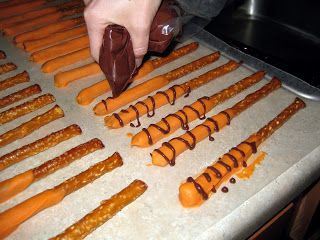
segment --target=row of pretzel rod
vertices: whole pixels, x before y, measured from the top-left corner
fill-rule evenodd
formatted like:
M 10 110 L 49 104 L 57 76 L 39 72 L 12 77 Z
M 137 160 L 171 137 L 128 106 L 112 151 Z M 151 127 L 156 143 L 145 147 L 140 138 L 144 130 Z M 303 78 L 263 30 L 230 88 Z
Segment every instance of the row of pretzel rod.
M 89 41 L 82 13 L 84 7 L 81 1 L 74 0 L 58 5 L 49 5 L 47 0 L 36 0 L 27 7 L 23 1 L 15 0 L 17 4 L 0 6 L 0 13 L 6 13 L 0 19 L 0 30 L 5 34 L 12 37 L 15 45 L 30 53 L 30 60 L 42 65 L 41 70 L 46 73 L 54 73 L 54 83 L 57 88 L 66 87 L 75 81 L 101 74 L 99 65 L 93 62 L 65 71 L 63 67 L 90 59 Z M 174 166 L 179 155 L 186 151 L 195 149 L 199 143 L 207 138 L 214 142 L 213 135 L 232 123 L 230 122 L 256 103 L 281 87 L 280 79 L 274 78 L 257 90 L 252 92 L 236 103 L 213 115 L 207 116 L 214 108 L 261 81 L 265 75 L 265 71 L 258 71 L 246 77 L 218 92 L 212 92 L 210 96 L 205 95 L 175 112 L 168 114 L 159 121 L 139 130 L 131 139 L 131 145 L 138 147 L 149 147 L 174 133 L 181 128 L 186 131 L 183 135 L 173 137 L 151 152 L 152 164 L 159 167 Z M 170 71 L 149 79 L 125 91 L 118 98 L 108 97 L 95 104 L 93 111 L 97 116 L 103 116 L 106 127 L 115 129 L 124 127 L 128 124 L 133 127 L 142 127 L 141 118 L 146 115 L 151 118 L 156 114 L 156 110 L 166 105 L 173 105 L 197 89 L 239 68 L 242 63 L 231 60 L 192 79 L 179 84 L 171 83 L 220 59 L 220 52 L 213 52 L 178 67 Z M 291 104 L 264 126 L 216 160 L 195 177 L 189 177 L 179 188 L 179 200 L 184 207 L 199 206 L 215 193 L 220 186 L 237 172 L 246 167 L 250 158 L 261 144 L 298 111 L 306 106 L 301 99 L 296 98 Z M 31 217 L 35 212 L 25 210 L 31 204 L 36 207 L 45 199 L 49 203 L 38 209 L 42 210 L 59 202 L 66 196 L 108 171 L 122 165 L 121 157 L 116 154 L 109 159 L 118 159 L 117 163 L 109 168 L 98 164 L 81 174 L 35 196 L 0 214 L 0 225 L 4 224 L 6 228 L 0 230 L 0 237 L 6 236 L 24 221 Z M 104 148 L 100 139 L 92 139 L 32 169 L 0 182 L 0 203 L 8 200 L 37 181 L 94 151 Z M 76 125 L 72 125 L 44 137 L 0 157 L 0 171 L 58 144 L 81 133 L 81 129 Z M 47 112 L 37 116 L 0 136 L 0 148 L 27 135 L 44 125 L 63 116 L 63 111 L 58 105 Z M 196 51 L 199 46 L 195 41 L 175 49 L 166 56 L 147 60 L 140 68 L 132 81 L 137 81 L 159 68 Z M 0 124 L 4 124 L 53 102 L 54 96 L 46 94 L 0 113 Z M 109 93 L 110 87 L 106 79 L 81 90 L 77 96 L 77 102 L 81 105 L 87 105 L 93 102 L 97 97 Z M 15 102 L 41 92 L 39 85 L 33 85 L 0 99 L 0 108 L 6 107 Z M 0 91 L 30 80 L 27 72 L 23 72 L 0 82 Z M 63 239 L 63 234 L 88 234 L 91 230 L 84 230 L 87 216 L 54 239 Z M 88 215 L 98 218 L 102 221 L 90 229 L 94 229 L 108 219 L 113 201 L 109 200 L 104 208 L 104 202 L 98 210 L 108 209 Z M 136 181 L 136 191 L 129 190 L 130 200 L 123 204 L 118 200 L 119 205 L 115 212 L 142 194 L 147 189 L 146 184 L 141 181 Z M 15 70 L 13 62 L 0 65 L 0 75 Z M 189 123 L 197 120 L 202 122 L 193 128 L 189 129 Z M 0 57 L 5 58 L 6 54 L 0 51 Z M 44 13 L 47 20 L 40 21 Z M 165 91 L 158 90 L 169 86 Z M 141 101 L 134 102 L 143 96 Z M 129 104 L 128 108 L 120 109 Z M 20 212 L 26 212 L 22 217 Z M 10 14 L 14 11 L 19 14 Z M 75 228 L 82 231 L 74 231 Z

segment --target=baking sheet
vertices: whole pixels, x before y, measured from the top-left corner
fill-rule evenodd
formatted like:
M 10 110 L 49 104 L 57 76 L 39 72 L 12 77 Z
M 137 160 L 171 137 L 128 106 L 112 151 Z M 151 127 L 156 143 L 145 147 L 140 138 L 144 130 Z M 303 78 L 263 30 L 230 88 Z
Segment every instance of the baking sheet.
M 211 95 L 251 74 L 252 70 L 244 66 L 192 92 L 188 98 L 182 98 L 173 106 L 166 106 L 156 111 L 156 116 L 150 119 L 145 116 L 141 118 L 142 127 L 136 129 L 129 126 L 116 130 L 108 130 L 103 125 L 103 118 L 94 116 L 91 110 L 101 97 L 87 107 L 80 107 L 74 100 L 80 90 L 102 79 L 103 75 L 75 82 L 64 89 L 58 89 L 53 86 L 53 75 L 40 73 L 40 66 L 29 62 L 27 54 L 16 48 L 5 39 L 0 37 L 0 46 L 8 55 L 8 60 L 1 60 L 0 64 L 11 60 L 19 66 L 16 71 L 0 76 L 0 80 L 27 69 L 30 74 L 32 83 L 39 83 L 44 93 L 51 92 L 65 112 L 65 117 L 42 128 L 22 139 L 0 149 L 2 155 L 75 122 L 82 128 L 83 134 L 0 172 L 0 180 L 6 179 L 40 164 L 87 140 L 96 137 L 103 141 L 105 148 L 81 159 L 36 183 L 14 198 L 0 205 L 1 212 L 46 189 L 54 186 L 86 169 L 93 164 L 106 158 L 117 150 L 123 158 L 124 165 L 65 198 L 61 203 L 38 214 L 20 226 L 8 239 L 44 239 L 54 236 L 98 206 L 101 201 L 108 198 L 126 186 L 134 179 L 140 179 L 146 182 L 149 188 L 142 196 L 86 238 L 89 239 L 196 239 L 201 237 L 208 229 L 212 229 L 245 203 L 245 201 L 255 196 L 265 187 L 320 145 L 320 104 L 306 99 L 307 107 L 299 112 L 263 144 L 260 149 L 268 154 L 266 158 L 248 181 L 238 180 L 235 185 L 226 184 L 230 191 L 226 194 L 219 191 L 200 208 L 192 209 L 184 209 L 180 204 L 177 197 L 179 185 L 189 176 L 193 176 L 232 147 L 236 145 L 264 125 L 294 100 L 296 96 L 282 87 L 254 105 L 234 119 L 229 127 L 214 135 L 215 141 L 204 140 L 192 151 L 186 151 L 177 158 L 176 166 L 161 168 L 147 165 L 151 162 L 149 153 L 162 143 L 157 143 L 153 147 L 142 149 L 130 147 L 130 139 L 127 134 L 136 132 L 152 123 L 156 122 L 169 113 L 173 112 L 205 95 Z M 167 65 L 147 76 L 142 81 L 167 71 L 212 52 L 202 44 L 197 51 Z M 247 95 L 267 83 L 266 79 L 210 111 L 207 116 L 213 115 L 237 102 Z M 44 108 L 0 127 L 0 134 L 51 108 L 54 103 Z M 181 83 L 222 64 L 229 60 L 223 55 L 218 61 L 204 68 L 174 82 L 170 85 Z M 1 97 L 30 85 L 26 83 L 14 87 L 0 93 Z M 278 193 L 270 191 L 270 198 L 277 198 Z M 184 133 L 180 130 L 166 140 Z M 199 124 L 199 119 L 190 124 L 191 128 Z M 215 237 L 213 231 L 210 236 Z

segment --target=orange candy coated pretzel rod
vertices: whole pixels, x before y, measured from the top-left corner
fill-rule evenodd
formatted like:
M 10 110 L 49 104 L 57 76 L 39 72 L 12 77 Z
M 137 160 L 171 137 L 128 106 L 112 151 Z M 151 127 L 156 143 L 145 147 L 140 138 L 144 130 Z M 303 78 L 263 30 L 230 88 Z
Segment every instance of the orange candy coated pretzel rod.
M 56 58 L 48 61 L 42 65 L 41 70 L 46 73 L 49 73 L 57 70 L 61 68 L 75 63 L 89 58 L 91 57 L 90 49 L 89 48 L 85 48 L 80 50 L 61 56 Z
M 69 1 L 67 2 L 59 5 L 46 7 L 44 8 L 38 9 L 25 13 L 21 15 L 12 16 L 7 18 L 1 19 L 0 20 L 0 30 L 6 27 L 14 26 L 16 23 L 29 20 L 35 18 L 51 13 L 57 12 L 67 7 L 71 7 L 79 4 L 79 1 Z M 32 1 L 34 0 L 30 0 Z
M 207 72 L 193 79 L 179 85 L 175 85 L 164 91 L 157 92 L 154 96 L 148 96 L 145 100 L 140 101 L 124 110 L 121 111 L 110 116 L 105 116 L 105 125 L 111 128 L 120 128 L 134 120 L 137 119 L 138 123 L 136 127 L 140 126 L 139 117 L 148 114 L 148 118 L 154 115 L 156 109 L 167 104 L 174 105 L 175 101 L 179 98 L 185 94 L 189 94 L 189 92 L 213 80 L 238 68 L 239 65 L 240 64 L 234 61 L 230 61 L 225 64 Z
M 27 2 L 27 0 L 5 0 L 7 1 L 0 2 L 0 8 L 6 7 L 18 4 Z M 28 2 L 30 1 L 32 0 L 28 0 Z
M 78 104 L 85 106 L 86 105 L 90 104 L 96 98 L 109 91 L 110 91 L 110 87 L 108 82 L 107 80 L 103 80 L 90 86 L 80 91 L 76 98 Z
M 97 115 L 104 115 L 110 113 L 131 102 L 135 100 L 167 85 L 171 82 L 203 67 L 219 59 L 220 55 L 220 52 L 216 52 L 200 58 L 192 62 L 175 69 L 167 73 L 160 75 L 138 85 L 123 92 L 119 97 L 115 98 L 110 97 L 97 104 L 94 108 L 94 113 Z
M 31 100 L 9 109 L 3 112 L 0 112 L 0 125 L 11 121 L 25 115 L 38 109 L 42 108 L 42 107 L 54 102 L 55 100 L 54 96 L 51 94 L 45 94 L 43 95 Z
M 90 63 L 64 72 L 60 72 L 55 75 L 54 78 L 54 84 L 57 88 L 61 88 L 66 87 L 72 82 L 83 78 L 88 76 L 92 76 L 94 75 L 102 72 L 100 68 L 99 64 L 95 63 Z
M 121 157 L 117 152 L 107 159 L 102 161 L 95 164 L 85 171 L 65 181 L 51 189 L 46 190 L 34 196 L 11 208 L 1 213 L 0 214 L 0 239 L 4 238 L 10 234 L 18 228 L 20 224 L 21 224 L 33 216 L 45 209 L 57 204 L 63 200 L 66 196 L 74 192 L 92 182 L 100 177 L 106 173 L 111 171 L 114 169 L 123 165 L 123 162 Z
M 23 42 L 24 49 L 29 52 L 33 51 L 37 51 L 43 48 L 46 48 L 61 41 L 68 40 L 70 39 L 79 37 L 87 33 L 87 29 L 85 25 L 83 25 L 67 30 L 51 34 L 50 37 L 46 37 L 34 40 L 30 40 L 26 41 Z
M 18 74 L 12 77 L 10 77 L 2 81 L 0 81 L 0 91 L 3 90 L 7 89 L 11 87 L 21 83 L 28 82 L 30 81 L 30 78 L 28 72 L 24 71 L 24 72 Z
M 17 15 L 20 15 L 24 13 L 28 12 L 32 10 L 37 9 L 46 4 L 48 2 L 45 0 L 34 0 L 36 1 L 31 1 L 26 3 L 18 4 L 6 7 L 0 8 L 0 19 L 5 18 Z
M 14 63 L 10 62 L 11 63 L 7 63 L 0 65 L 0 75 L 3 74 L 4 74 L 11 71 L 15 70 L 17 67 Z
M 67 16 L 71 16 L 80 12 L 83 12 L 83 7 L 75 7 L 75 8 L 68 10 L 59 11 L 51 13 L 31 19 L 27 21 L 24 20 L 16 23 L 12 26 L 7 27 L 3 28 L 4 35 L 13 36 L 39 28 L 39 27 L 47 25 L 55 22 Z
M 204 96 L 193 103 L 189 105 L 185 106 L 180 110 L 174 113 L 168 115 L 156 124 L 151 124 L 147 129 L 143 129 L 132 137 L 131 145 L 141 147 L 149 147 L 163 138 L 168 136 L 174 132 L 178 129 L 182 128 L 186 130 L 188 129 L 188 123 L 189 123 L 196 119 L 204 119 L 204 115 L 211 110 L 216 106 L 227 100 L 256 83 L 260 81 L 263 77 L 265 73 L 262 71 L 260 71 L 246 78 L 245 78 L 240 81 L 209 97 Z
M 84 23 L 84 21 L 83 17 L 79 17 L 77 18 L 76 18 L 60 21 L 56 23 L 53 23 L 35 30 L 17 35 L 14 39 L 15 43 L 23 43 L 24 41 L 37 39 L 50 36 L 50 34 L 69 29 L 76 26 Z
M 4 97 L 0 99 L 0 109 L 14 103 L 31 96 L 37 94 L 41 92 L 41 89 L 39 85 L 37 84 L 31 86 L 18 91 Z
M 139 68 L 137 73 L 132 80 L 133 81 L 143 77 L 155 69 L 180 57 L 197 49 L 199 43 L 191 43 L 174 51 L 166 57 L 147 61 Z M 99 65 L 96 62 L 88 64 L 64 72 L 60 72 L 55 75 L 55 87 L 65 87 L 71 82 L 85 77 L 94 75 L 102 72 Z M 106 87 L 105 85 L 105 89 L 110 90 L 109 84 L 108 82 Z
M 163 167 L 169 164 L 169 165 L 174 166 L 176 157 L 188 149 L 193 150 L 196 146 L 197 142 L 198 143 L 207 137 L 212 141 L 214 140 L 211 135 L 215 132 L 219 131 L 227 125 L 230 125 L 231 120 L 237 116 L 251 106 L 266 96 L 273 91 L 281 87 L 281 83 L 278 79 L 274 78 L 271 82 L 267 84 L 258 90 L 253 93 L 248 95 L 242 100 L 231 107 L 226 109 L 219 113 L 215 115 L 210 117 L 205 121 L 191 130 L 180 136 L 172 139 L 168 142 L 163 143 L 161 147 L 153 151 L 151 155 L 152 157 L 152 164 Z
M 13 151 L 4 155 L 0 157 L 0 171 L 6 168 L 27 158 L 35 155 L 57 145 L 62 142 L 81 134 L 82 132 L 81 128 L 77 125 L 74 124 L 58 131 L 52 133 L 44 137 Z
M 197 42 L 193 42 L 177 49 L 172 51 L 168 56 L 154 59 L 144 62 L 142 66 L 139 68 L 137 73 L 131 81 L 137 80 L 145 76 L 154 70 L 181 57 L 194 51 L 198 48 L 199 44 Z M 86 105 L 90 104 L 93 100 L 104 93 L 108 92 L 111 89 L 107 80 L 103 80 L 91 86 L 80 91 L 77 97 L 77 102 L 81 105 Z
M 0 51 L 0 59 L 6 59 L 6 57 L 7 57 L 5 52 L 1 50 Z
M 267 139 L 271 135 L 299 110 L 305 107 L 305 103 L 297 97 L 294 102 L 285 109 L 276 117 L 266 125 L 237 146 L 233 148 L 227 153 L 220 157 L 218 161 L 209 166 L 195 179 L 189 177 L 186 182 L 181 185 L 179 189 L 179 198 L 182 205 L 189 208 L 199 206 L 213 194 L 223 182 L 227 181 L 234 173 L 242 169 L 242 166 L 246 167 L 246 162 L 251 155 L 256 152 L 261 143 Z
M 99 207 L 95 209 L 71 226 L 67 228 L 64 232 L 50 239 L 51 240 L 81 239 L 85 238 L 85 237 L 107 221 L 126 206 L 134 201 L 139 197 L 146 191 L 148 186 L 141 180 L 134 180 L 132 183 L 118 193 L 114 195 L 109 199 L 102 201 Z
M 0 148 L 15 141 L 24 137 L 30 134 L 36 130 L 49 123 L 64 116 L 64 113 L 62 109 L 57 105 L 51 109 L 43 114 L 37 116 L 26 122 L 11 130 L 0 135 Z
M 62 56 L 68 53 L 72 52 L 85 48 L 89 46 L 89 40 L 88 36 L 83 36 L 76 38 L 47 48 L 42 50 L 40 50 L 31 54 L 30 59 L 35 62 L 38 63 L 43 63 L 51 59 L 53 59 L 57 57 Z
M 85 143 L 79 145 L 65 152 L 61 155 L 50 160 L 45 162 L 37 167 L 29 170 L 4 181 L 0 182 L 0 203 L 4 202 L 11 198 L 17 194 L 23 191 L 35 182 L 69 165 L 73 162 L 87 155 L 100 149 L 104 148 L 103 144 L 99 139 L 95 138 Z
M 22 15 L 19 15 L 2 19 L 0 19 L 0 30 L 5 29 L 3 28 L 14 26 L 16 23 L 29 20 L 40 16 L 56 12 L 59 10 L 55 7 L 47 7 L 49 8 L 44 8 L 35 10 Z

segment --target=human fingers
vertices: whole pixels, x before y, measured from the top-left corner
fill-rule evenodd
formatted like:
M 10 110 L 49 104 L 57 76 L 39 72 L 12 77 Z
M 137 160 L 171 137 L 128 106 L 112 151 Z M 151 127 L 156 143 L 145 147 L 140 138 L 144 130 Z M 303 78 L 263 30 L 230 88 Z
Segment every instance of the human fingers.
M 101 17 L 101 13 L 97 12 L 95 7 L 94 4 L 89 4 L 85 9 L 84 13 L 84 17 L 86 22 L 88 34 L 89 35 L 90 47 L 91 54 L 95 61 L 99 63 L 99 56 L 100 48 L 102 44 L 104 31 L 105 27 L 108 25 Z

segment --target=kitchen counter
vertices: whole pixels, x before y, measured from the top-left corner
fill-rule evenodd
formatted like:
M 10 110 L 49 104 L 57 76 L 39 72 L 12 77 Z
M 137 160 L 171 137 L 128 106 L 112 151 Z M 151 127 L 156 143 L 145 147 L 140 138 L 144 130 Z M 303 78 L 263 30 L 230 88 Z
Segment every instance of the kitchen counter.
M 155 147 L 142 149 L 130 147 L 129 132 L 134 134 L 140 130 L 129 126 L 116 130 L 108 130 L 103 125 L 103 118 L 94 116 L 91 109 L 97 101 L 87 107 L 80 107 L 74 100 L 78 92 L 86 86 L 103 79 L 102 75 L 77 82 L 63 89 L 58 89 L 53 86 L 53 74 L 41 74 L 39 66 L 28 61 L 28 55 L 1 37 L 0 46 L 8 55 L 8 60 L 0 60 L 0 64 L 11 60 L 19 66 L 15 72 L 0 76 L 0 80 L 25 70 L 31 74 L 31 83 L 39 83 L 44 93 L 51 92 L 57 99 L 57 103 L 65 110 L 65 117 L 38 130 L 32 134 L 1 149 L 1 155 L 73 123 L 77 124 L 83 129 L 83 134 L 0 172 L 0 180 L 6 179 L 33 167 L 62 153 L 68 149 L 95 137 L 101 139 L 106 146 L 104 150 L 93 153 L 36 183 L 14 198 L 0 205 L 0 211 L 7 209 L 43 190 L 54 186 L 66 179 L 81 172 L 94 163 L 103 160 L 117 150 L 123 158 L 124 165 L 67 197 L 59 204 L 38 214 L 20 226 L 8 239 L 45 239 L 56 235 L 90 211 L 98 206 L 101 201 L 108 198 L 126 186 L 134 179 L 140 179 L 146 182 L 149 187 L 145 194 L 87 237 L 88 239 L 239 239 L 247 237 L 320 176 L 320 102 L 304 99 L 308 106 L 296 114 L 267 140 L 258 150 L 268 153 L 266 159 L 259 165 L 250 179 L 245 181 L 236 178 L 236 185 L 226 184 L 230 191 L 226 194 L 219 191 L 199 208 L 186 209 L 181 206 L 177 197 L 179 185 L 189 176 L 194 176 L 202 169 L 229 149 L 242 141 L 269 121 L 293 101 L 296 95 L 284 88 L 279 89 L 257 103 L 234 119 L 230 125 L 215 135 L 215 142 L 204 141 L 198 144 L 194 151 L 187 151 L 178 157 L 176 166 L 161 168 L 154 166 L 149 166 L 150 160 L 149 154 Z M 142 81 L 175 68 L 209 53 L 216 47 L 224 53 L 218 61 L 171 84 L 181 83 L 224 63 L 230 58 L 244 60 L 245 64 L 237 70 L 214 81 L 192 92 L 189 98 L 182 98 L 173 106 L 166 106 L 156 111 L 156 116 L 150 119 L 141 117 L 142 128 L 154 122 L 205 95 L 210 95 L 251 74 L 256 67 L 240 55 L 236 57 L 225 48 L 204 41 L 196 52 L 167 65 L 145 77 Z M 269 81 L 272 75 L 268 75 L 264 80 L 210 111 L 207 116 L 213 115 L 237 102 Z M 0 134 L 41 113 L 52 107 L 51 105 L 6 124 L 0 130 Z M 14 87 L 0 93 L 0 97 L 32 84 L 26 83 Z M 196 120 L 190 126 L 191 128 L 199 124 L 201 120 Z M 171 137 L 180 135 L 184 131 L 180 130 Z M 154 146 L 159 147 L 161 142 Z M 269 67 L 268 72 L 273 73 Z

